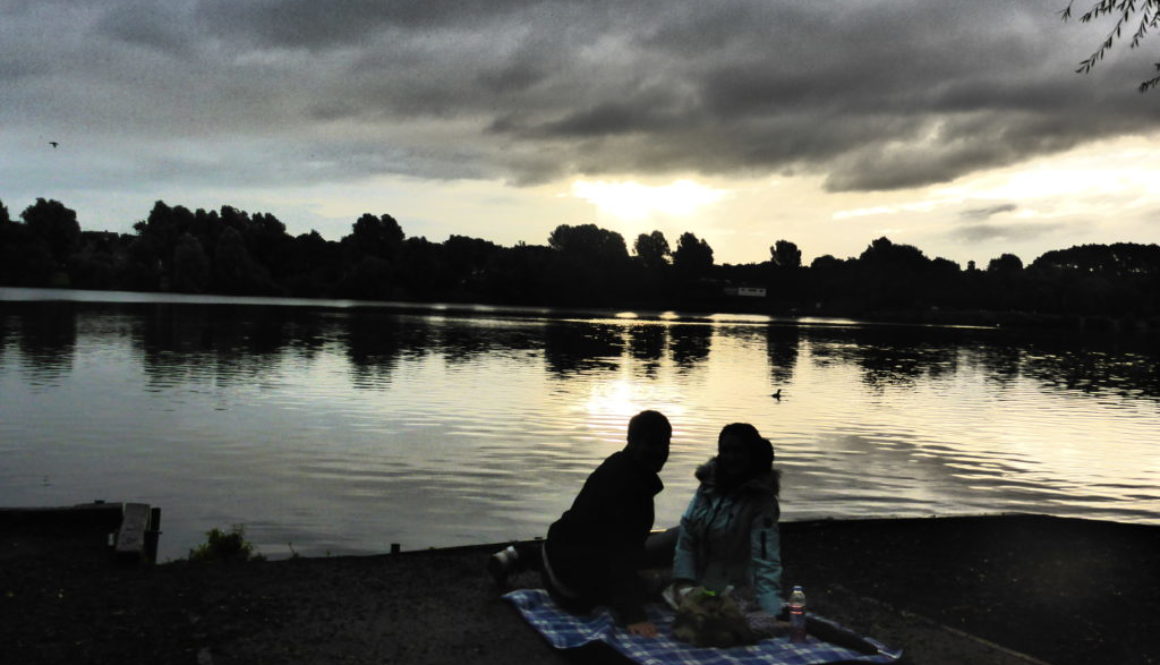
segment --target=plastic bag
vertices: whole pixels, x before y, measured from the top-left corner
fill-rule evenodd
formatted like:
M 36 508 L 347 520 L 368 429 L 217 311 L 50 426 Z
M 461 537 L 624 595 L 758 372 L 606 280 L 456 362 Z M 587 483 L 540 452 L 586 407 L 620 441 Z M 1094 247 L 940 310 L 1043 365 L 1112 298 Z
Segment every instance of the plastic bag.
M 751 629 L 741 608 L 728 591 L 718 593 L 699 586 L 686 593 L 680 600 L 673 625 L 674 638 L 698 647 L 725 648 L 755 644 L 759 638 Z

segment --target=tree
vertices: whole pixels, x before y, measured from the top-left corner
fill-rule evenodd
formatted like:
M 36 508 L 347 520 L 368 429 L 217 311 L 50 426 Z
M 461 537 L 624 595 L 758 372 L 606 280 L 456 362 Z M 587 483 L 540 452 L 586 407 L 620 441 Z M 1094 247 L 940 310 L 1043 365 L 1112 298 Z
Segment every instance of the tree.
M 991 260 L 988 265 L 987 271 L 991 273 L 1004 274 L 1017 274 L 1023 270 L 1023 262 L 1018 256 L 1008 253 L 1001 254 L 1001 256 Z
M 685 232 L 679 237 L 676 249 L 673 253 L 673 265 L 686 278 L 694 279 L 706 276 L 714 264 L 713 250 L 705 240 L 699 239 L 691 232 Z
M 405 235 L 397 221 L 390 215 L 384 214 L 379 217 L 367 213 L 359 217 L 352 227 L 352 234 L 345 239 L 361 254 L 390 260 L 395 258 L 399 250 L 402 246 Z
M 593 223 L 574 226 L 558 225 L 549 236 L 549 246 L 571 257 L 602 262 L 626 260 L 628 256 L 626 245 L 621 234 L 598 227 Z
M 202 293 L 209 284 L 211 269 L 210 261 L 206 254 L 200 241 L 188 232 L 182 234 L 177 240 L 172 263 L 171 287 L 173 291 L 185 293 Z
M 771 260 L 775 266 L 779 268 L 794 269 L 801 267 L 801 252 L 795 243 L 785 240 L 777 240 L 774 245 L 770 247 Z
M 253 260 L 247 249 L 241 233 L 233 227 L 226 227 L 219 236 L 215 249 L 212 269 L 214 286 L 217 293 L 244 295 L 265 295 L 273 293 L 274 289 L 265 268 Z
M 649 234 L 641 233 L 637 238 L 634 244 L 634 251 L 642 264 L 649 269 L 657 269 L 668 265 L 672 254 L 669 244 L 663 233 L 657 229 Z
M 79 242 L 81 230 L 75 212 L 58 201 L 38 198 L 35 203 L 22 211 L 22 218 L 32 234 L 39 237 L 45 241 L 54 261 L 62 266 Z
M 884 236 L 874 240 L 860 256 L 858 261 L 863 265 L 872 267 L 879 270 L 894 272 L 920 270 L 930 265 L 931 261 L 916 246 L 894 243 Z
M 1149 30 L 1160 25 L 1160 0 L 1099 0 L 1078 18 L 1082 22 L 1087 22 L 1107 16 L 1115 16 L 1115 22 L 1107 37 L 1091 55 L 1080 63 L 1076 73 L 1088 73 L 1112 48 L 1116 40 L 1121 38 L 1124 28 L 1136 26 L 1128 47 L 1137 48 Z M 1159 74 L 1139 84 L 1139 92 L 1145 92 L 1160 84 Z M 1071 18 L 1074 0 L 1071 0 L 1061 14 L 1064 20 Z M 1155 68 L 1160 72 L 1160 63 L 1156 63 Z

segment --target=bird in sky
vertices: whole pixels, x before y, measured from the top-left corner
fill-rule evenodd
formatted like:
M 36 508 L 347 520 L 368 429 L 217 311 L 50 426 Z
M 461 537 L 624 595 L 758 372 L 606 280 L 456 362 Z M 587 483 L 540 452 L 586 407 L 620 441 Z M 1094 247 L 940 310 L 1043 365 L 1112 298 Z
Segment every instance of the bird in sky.
M 54 149 L 58 147 L 59 145 L 60 144 L 56 141 L 49 141 L 49 145 L 51 145 Z

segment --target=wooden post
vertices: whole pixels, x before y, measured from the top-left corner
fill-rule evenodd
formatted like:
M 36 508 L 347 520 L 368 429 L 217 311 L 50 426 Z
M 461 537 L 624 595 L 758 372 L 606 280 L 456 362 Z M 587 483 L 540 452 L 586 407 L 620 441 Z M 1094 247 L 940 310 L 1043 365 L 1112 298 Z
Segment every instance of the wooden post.
M 159 539 L 160 533 L 161 511 L 160 507 L 152 507 L 150 511 L 148 526 L 144 534 L 145 542 L 145 558 L 147 562 L 151 564 L 156 563 Z

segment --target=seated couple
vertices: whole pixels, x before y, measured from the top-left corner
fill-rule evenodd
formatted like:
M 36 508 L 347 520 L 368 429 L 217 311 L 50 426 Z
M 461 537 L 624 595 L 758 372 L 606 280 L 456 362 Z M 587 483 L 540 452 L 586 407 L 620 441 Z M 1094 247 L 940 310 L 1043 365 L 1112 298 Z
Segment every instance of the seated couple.
M 778 472 L 773 469 L 773 447 L 752 425 L 737 422 L 723 428 L 718 438 L 718 454 L 696 471 L 699 486 L 681 520 L 680 527 L 650 536 L 654 519 L 654 498 L 664 487 L 658 475 L 667 460 L 672 429 L 666 417 L 657 411 L 642 411 L 629 421 L 626 447 L 610 456 L 590 475 L 568 511 L 550 526 L 544 543 L 522 543 L 490 556 L 487 568 L 502 586 L 508 574 L 529 569 L 539 570 L 545 588 L 557 604 L 570 612 L 585 613 L 599 605 L 609 606 L 617 622 L 634 635 L 654 637 L 657 629 L 647 618 L 643 605 L 653 595 L 638 570 L 673 563 L 673 584 L 664 592 L 673 600 L 697 584 L 715 592 L 733 588 L 734 595 L 771 618 L 782 611 L 779 533 Z

